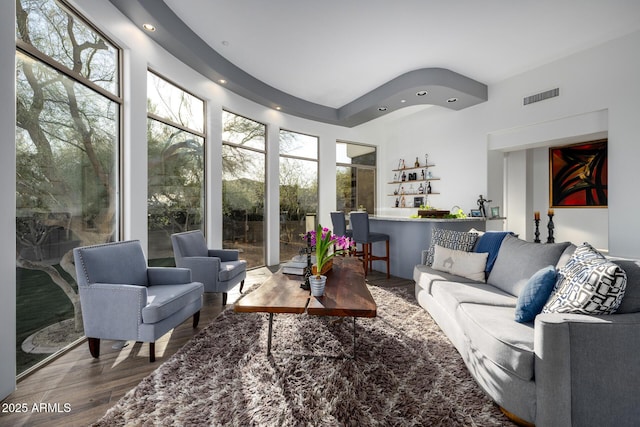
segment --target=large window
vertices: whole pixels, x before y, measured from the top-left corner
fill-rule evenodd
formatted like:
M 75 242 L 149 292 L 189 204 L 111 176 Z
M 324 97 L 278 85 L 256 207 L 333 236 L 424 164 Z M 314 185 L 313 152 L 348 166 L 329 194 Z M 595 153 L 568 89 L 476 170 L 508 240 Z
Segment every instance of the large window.
M 358 209 L 365 209 L 373 215 L 375 207 L 376 156 L 376 148 L 372 146 L 345 142 L 337 142 L 336 149 L 337 171 L 336 179 L 337 209 L 346 212 Z
M 148 148 L 148 212 L 149 258 L 151 265 L 171 265 L 173 254 L 170 237 L 172 233 L 204 228 L 204 198 L 205 194 L 204 179 L 205 174 L 204 163 L 204 101 L 175 86 L 152 72 L 148 72 L 147 88 L 148 102 L 147 138 Z
M 318 205 L 318 137 L 311 136 L 285 130 L 280 130 L 280 153 L 279 177 L 280 185 L 280 260 L 286 260 L 297 254 L 303 246 L 303 240 L 299 236 L 308 230 L 315 228 Z
M 238 249 L 242 252 L 241 257 L 247 260 L 248 267 L 265 265 L 264 234 L 265 190 L 265 168 L 266 154 L 265 135 L 266 125 L 223 110 L 222 180 L 223 188 L 223 248 Z
M 83 335 L 81 308 L 75 280 L 72 249 L 78 246 L 112 241 L 119 238 L 118 165 L 121 105 L 119 72 L 120 68 L 120 52 L 112 43 L 61 1 L 47 0 L 18 0 L 16 4 L 16 102 L 17 108 L 16 137 L 16 179 L 17 349 L 17 372 L 21 374 L 53 353 L 63 349 Z

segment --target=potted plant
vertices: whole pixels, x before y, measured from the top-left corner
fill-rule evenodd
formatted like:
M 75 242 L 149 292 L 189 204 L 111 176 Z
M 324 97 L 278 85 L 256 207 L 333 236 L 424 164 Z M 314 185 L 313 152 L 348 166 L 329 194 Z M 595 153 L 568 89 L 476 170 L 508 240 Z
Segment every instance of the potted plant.
M 316 230 L 309 232 L 311 239 L 311 247 L 315 246 L 316 256 L 315 272 L 309 279 L 311 290 L 313 296 L 319 296 L 323 295 L 326 282 L 326 276 L 322 273 L 326 273 L 331 267 L 333 256 L 347 252 L 355 245 L 351 238 L 343 236 L 336 236 L 327 228 L 323 228 L 319 223 Z

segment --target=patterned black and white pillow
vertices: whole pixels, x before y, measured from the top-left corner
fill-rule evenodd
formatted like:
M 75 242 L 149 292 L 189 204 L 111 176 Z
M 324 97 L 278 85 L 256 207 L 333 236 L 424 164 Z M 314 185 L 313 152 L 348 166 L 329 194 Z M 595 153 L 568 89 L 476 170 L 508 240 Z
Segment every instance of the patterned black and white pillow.
M 468 252 L 472 250 L 478 238 L 479 234 L 475 232 L 465 232 L 434 228 L 432 231 L 432 235 L 430 247 L 428 248 L 426 260 L 425 264 L 429 266 L 433 265 L 435 244 L 448 249 L 464 251 Z
M 559 270 L 555 290 L 543 308 L 542 313 L 552 313 L 613 314 L 622 302 L 627 282 L 626 273 L 616 264 L 609 261 L 587 242 L 577 248 L 565 266 Z

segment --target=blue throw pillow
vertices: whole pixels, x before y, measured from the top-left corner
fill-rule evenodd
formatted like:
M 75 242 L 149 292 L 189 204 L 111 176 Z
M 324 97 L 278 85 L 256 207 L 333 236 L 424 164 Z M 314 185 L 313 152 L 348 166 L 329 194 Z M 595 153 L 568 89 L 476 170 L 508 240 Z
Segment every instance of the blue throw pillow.
M 536 272 L 528 281 L 519 296 L 517 301 L 515 313 L 515 320 L 520 323 L 532 322 L 540 312 L 552 293 L 557 279 L 557 273 L 554 266 L 550 265 Z
M 484 271 L 488 274 L 491 270 L 494 264 L 503 240 L 507 234 L 512 234 L 512 232 L 492 231 L 484 233 L 479 239 L 474 249 L 474 252 L 481 253 L 488 252 L 487 264 Z

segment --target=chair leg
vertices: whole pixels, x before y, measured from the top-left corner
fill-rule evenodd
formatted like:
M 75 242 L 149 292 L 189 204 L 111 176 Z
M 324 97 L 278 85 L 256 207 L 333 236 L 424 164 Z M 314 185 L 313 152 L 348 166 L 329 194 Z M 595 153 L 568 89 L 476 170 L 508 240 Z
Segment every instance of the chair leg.
M 243 279 L 240 284 L 240 288 L 239 291 L 241 294 L 243 289 L 244 283 L 245 282 Z
M 193 316 L 193 326 L 194 330 L 198 326 L 200 317 L 200 311 L 197 311 Z
M 90 353 L 94 358 L 99 358 L 100 352 L 100 339 L 96 338 L 88 338 L 88 342 Z
M 369 246 L 366 242 L 363 245 L 363 262 L 365 277 L 366 277 L 368 273 L 369 256 Z
M 223 292 L 222 297 L 222 306 L 225 307 L 227 303 L 227 293 L 225 292 Z
M 155 342 L 150 342 L 149 345 L 149 359 L 150 363 L 156 362 L 155 361 Z

